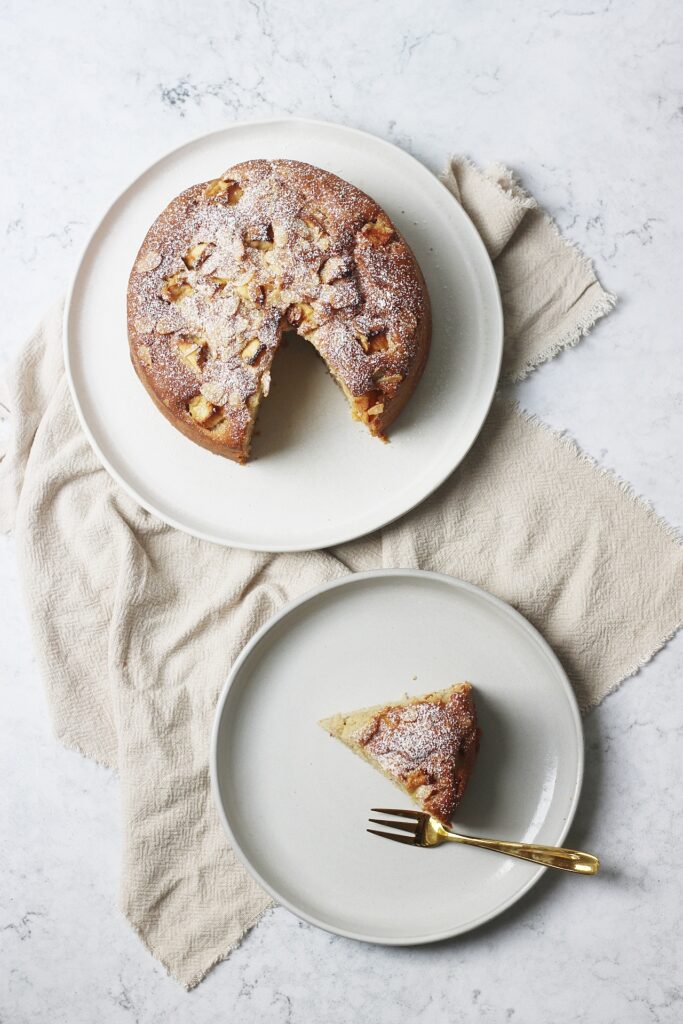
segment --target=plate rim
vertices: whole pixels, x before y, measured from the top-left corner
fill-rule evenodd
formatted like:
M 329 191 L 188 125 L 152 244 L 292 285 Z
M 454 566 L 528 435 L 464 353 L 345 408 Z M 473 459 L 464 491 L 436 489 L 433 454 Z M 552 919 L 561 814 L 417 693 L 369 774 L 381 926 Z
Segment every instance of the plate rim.
M 264 552 L 291 552 L 319 550 L 363 537 L 396 521 L 423 503 L 446 481 L 464 460 L 479 436 L 489 414 L 500 379 L 503 354 L 504 330 L 502 302 L 493 264 L 480 235 L 468 214 L 452 195 L 442 180 L 408 151 L 382 137 L 367 131 L 334 122 L 302 117 L 265 117 L 234 122 L 209 132 L 203 132 L 166 151 L 151 161 L 117 194 L 97 220 L 80 252 L 66 293 L 62 321 L 62 348 L 65 373 L 72 401 L 80 426 L 100 463 L 114 480 L 136 504 L 173 528 L 202 540 L 228 547 Z M 82 269 L 99 232 L 117 204 L 136 187 L 143 177 L 167 159 L 210 138 L 234 130 L 292 124 L 331 129 L 354 137 L 361 141 L 368 138 L 389 152 L 398 151 L 422 173 L 427 174 L 448 194 L 463 214 L 475 244 L 480 250 L 495 306 L 491 336 L 497 344 L 496 373 L 485 396 L 481 422 L 460 460 L 443 474 L 439 474 L 424 493 L 420 492 L 410 504 L 395 515 L 358 532 L 357 528 L 328 537 L 312 546 L 300 543 L 288 544 L 247 543 L 190 526 L 156 507 L 153 502 L 142 498 L 135 488 L 117 471 L 104 454 L 88 424 L 80 402 L 72 368 L 69 326 L 75 294 Z
M 403 946 L 424 945 L 463 935 L 497 917 L 517 902 L 537 883 L 548 868 L 539 866 L 521 888 L 494 908 L 462 925 L 432 933 L 398 937 L 372 935 L 334 926 L 297 907 L 276 891 L 250 863 L 233 832 L 223 805 L 218 774 L 218 743 L 224 708 L 230 691 L 250 654 L 277 624 L 301 606 L 329 591 L 373 578 L 427 578 L 482 597 L 506 614 L 539 644 L 556 668 L 571 714 L 577 748 L 576 776 L 570 803 L 556 845 L 562 844 L 573 822 L 582 788 L 585 762 L 585 746 L 581 716 L 576 696 L 564 668 L 550 645 L 535 626 L 510 604 L 481 587 L 447 574 L 411 568 L 385 568 L 356 573 L 324 583 L 287 603 L 259 629 L 243 648 L 231 668 L 217 701 L 211 735 L 209 751 L 210 785 L 214 804 L 223 829 L 234 852 L 251 877 L 278 903 L 299 918 L 327 932 L 358 941 L 387 946 Z

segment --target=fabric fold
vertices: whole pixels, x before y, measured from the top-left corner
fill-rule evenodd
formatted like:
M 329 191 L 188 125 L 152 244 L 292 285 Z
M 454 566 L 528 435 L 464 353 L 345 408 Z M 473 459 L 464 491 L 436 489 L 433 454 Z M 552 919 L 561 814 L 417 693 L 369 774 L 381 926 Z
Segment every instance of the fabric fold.
M 463 206 L 479 232 L 493 262 L 500 290 L 504 314 L 505 338 L 502 371 L 503 380 L 519 381 L 544 362 L 577 343 L 597 321 L 612 309 L 616 300 L 600 286 L 591 264 L 576 247 L 564 239 L 550 218 L 524 190 L 511 171 L 500 164 L 492 164 L 483 173 L 464 157 L 456 157 L 451 160 L 443 180 Z

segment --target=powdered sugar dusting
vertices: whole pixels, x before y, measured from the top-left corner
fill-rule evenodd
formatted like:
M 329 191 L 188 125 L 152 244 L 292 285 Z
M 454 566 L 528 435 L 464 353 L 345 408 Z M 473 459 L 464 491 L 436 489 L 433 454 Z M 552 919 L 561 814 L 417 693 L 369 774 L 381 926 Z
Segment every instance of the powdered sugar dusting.
M 429 313 L 423 286 L 411 252 L 377 205 L 354 186 L 324 171 L 297 162 L 256 160 L 230 168 L 215 188 L 197 184 L 173 201 L 150 229 L 138 255 L 129 284 L 129 329 L 131 346 L 144 346 L 146 358 L 139 360 L 156 395 L 177 415 L 184 416 L 189 395 L 201 393 L 249 431 L 249 398 L 266 392 L 272 363 L 284 330 L 292 326 L 314 344 L 351 397 L 384 392 L 387 403 L 392 400 L 418 354 L 419 327 Z M 366 228 L 379 218 L 388 228 L 378 243 Z M 189 343 L 198 345 L 201 358 L 188 362 L 181 349 Z M 367 340 L 380 335 L 390 340 L 379 350 Z
M 470 687 L 464 687 L 450 694 L 447 700 L 424 699 L 411 704 L 388 707 L 373 718 L 358 737 L 358 741 L 386 772 L 396 777 L 414 794 L 428 811 L 447 821 L 460 803 L 478 745 L 476 713 Z

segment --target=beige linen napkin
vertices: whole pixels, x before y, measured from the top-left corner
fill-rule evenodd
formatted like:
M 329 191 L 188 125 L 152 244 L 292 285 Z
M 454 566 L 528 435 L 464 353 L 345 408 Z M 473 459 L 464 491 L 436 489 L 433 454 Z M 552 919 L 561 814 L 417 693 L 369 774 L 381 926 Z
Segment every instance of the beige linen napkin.
M 0 464 L 0 526 L 15 530 L 22 580 L 56 734 L 63 743 L 119 771 L 122 790 L 124 845 L 120 906 L 144 943 L 179 981 L 190 988 L 233 948 L 271 902 L 235 859 L 220 830 L 209 792 L 207 757 L 213 710 L 230 664 L 249 637 L 285 601 L 350 570 L 409 565 L 446 572 L 480 584 L 518 607 L 551 641 L 568 671 L 584 709 L 593 705 L 645 661 L 675 632 L 683 615 L 681 584 L 683 551 L 674 534 L 641 500 L 561 437 L 499 398 L 477 443 L 458 471 L 419 509 L 375 535 L 329 552 L 272 555 L 220 548 L 175 531 L 136 506 L 103 471 L 77 423 L 62 369 L 60 310 L 48 315 L 5 378 L 1 398 L 11 426 Z M 588 265 L 502 167 L 483 173 L 464 160 L 453 160 L 446 181 L 477 225 L 494 260 L 506 311 L 506 375 L 515 380 L 582 336 L 612 304 Z

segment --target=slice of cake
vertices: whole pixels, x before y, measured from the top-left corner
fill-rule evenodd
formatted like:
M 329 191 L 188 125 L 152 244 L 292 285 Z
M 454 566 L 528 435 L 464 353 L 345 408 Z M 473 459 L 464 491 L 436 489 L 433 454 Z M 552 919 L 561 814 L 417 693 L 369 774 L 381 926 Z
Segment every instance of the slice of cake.
M 339 739 L 403 790 L 427 812 L 445 822 L 450 821 L 462 798 L 477 755 L 480 733 L 477 723 L 472 687 L 468 682 L 421 696 L 408 698 L 392 704 L 367 708 L 344 714 L 339 713 L 320 722 L 321 726 L 333 736 Z

